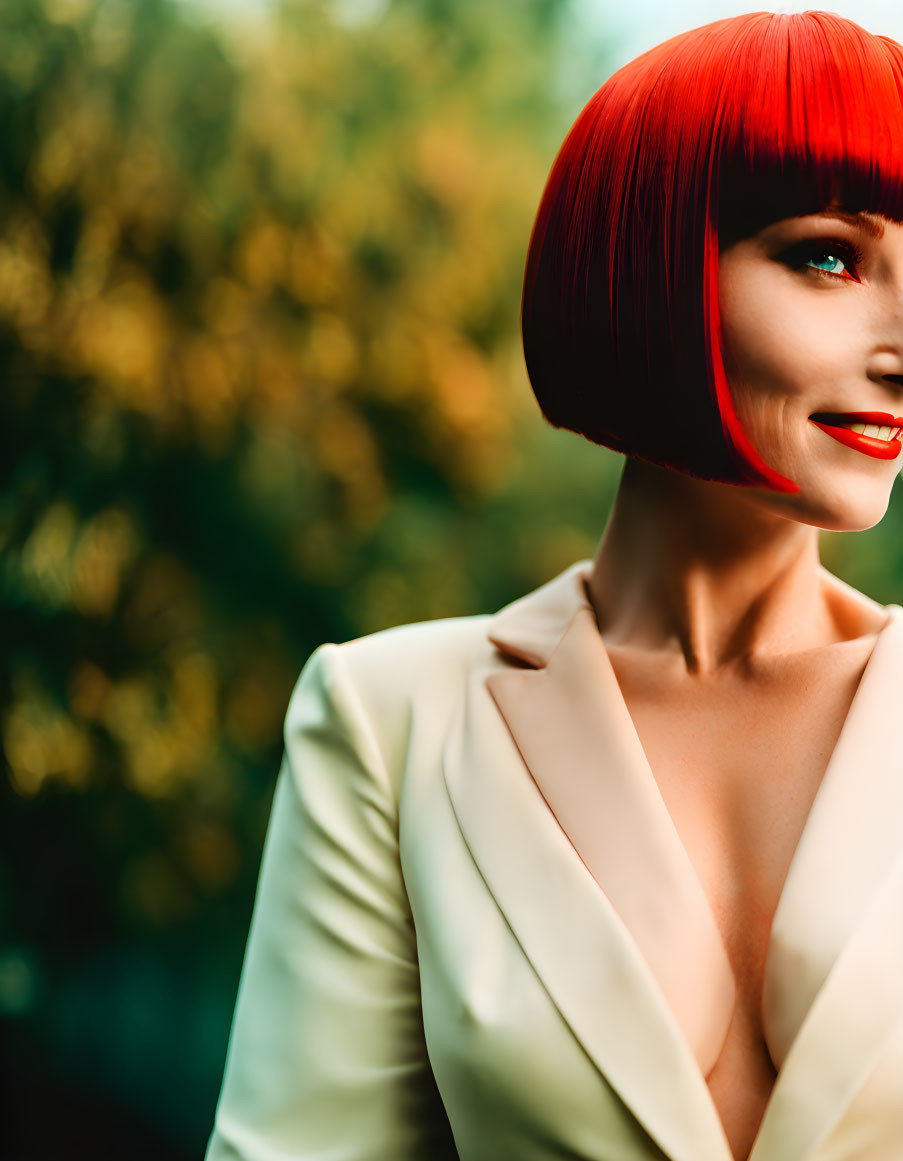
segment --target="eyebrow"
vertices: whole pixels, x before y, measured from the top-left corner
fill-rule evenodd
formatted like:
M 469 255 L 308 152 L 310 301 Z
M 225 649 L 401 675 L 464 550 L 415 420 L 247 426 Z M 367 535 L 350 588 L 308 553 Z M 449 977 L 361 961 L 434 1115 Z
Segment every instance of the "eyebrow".
M 817 212 L 814 216 L 822 216 L 838 219 L 852 225 L 864 228 L 873 238 L 878 239 L 882 238 L 885 231 L 884 226 L 879 217 L 866 211 L 852 212 L 835 207 L 829 207 Z

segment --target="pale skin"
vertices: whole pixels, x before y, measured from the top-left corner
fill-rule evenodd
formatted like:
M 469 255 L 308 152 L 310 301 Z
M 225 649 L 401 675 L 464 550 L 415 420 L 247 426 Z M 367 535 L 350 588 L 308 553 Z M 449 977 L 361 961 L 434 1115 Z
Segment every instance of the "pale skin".
M 762 1035 L 761 1002 L 764 961 L 773 916 L 797 842 L 866 663 L 888 615 L 880 604 L 836 581 L 819 563 L 818 530 L 864 530 L 881 521 L 903 459 L 875 459 L 832 439 L 808 419 L 813 413 L 886 412 L 903 416 L 903 225 L 869 215 L 833 211 L 778 222 L 721 252 L 719 280 L 725 360 L 736 410 L 746 433 L 765 462 L 800 486 L 794 494 L 708 482 L 628 457 L 587 589 L 599 627 L 658 786 L 712 905 L 738 984 L 737 1008 L 723 1051 L 707 1081 L 735 1159 L 748 1158 L 777 1075 Z

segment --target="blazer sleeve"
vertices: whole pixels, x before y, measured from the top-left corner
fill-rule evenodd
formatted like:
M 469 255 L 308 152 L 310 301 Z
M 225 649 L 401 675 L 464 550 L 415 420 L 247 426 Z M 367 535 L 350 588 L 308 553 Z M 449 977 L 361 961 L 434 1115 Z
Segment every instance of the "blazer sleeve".
M 443 1106 L 435 1086 L 424 1042 L 415 933 L 400 866 L 396 801 L 375 733 L 346 674 L 340 645 L 320 645 L 304 667 L 292 695 L 285 720 L 285 750 L 276 785 L 231 1030 L 222 1085 L 205 1161 L 422 1161 L 457 1157 Z

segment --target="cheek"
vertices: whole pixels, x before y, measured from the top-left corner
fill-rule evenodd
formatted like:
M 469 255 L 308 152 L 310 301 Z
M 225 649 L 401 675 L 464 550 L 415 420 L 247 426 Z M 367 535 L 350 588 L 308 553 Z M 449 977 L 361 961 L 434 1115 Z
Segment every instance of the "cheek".
M 825 390 L 837 366 L 833 353 L 835 340 L 812 304 L 775 294 L 773 284 L 768 294 L 757 295 L 743 304 L 735 303 L 722 323 L 725 366 L 734 407 L 742 429 L 762 456 L 792 478 L 800 475 L 807 449 L 806 436 L 811 434 L 807 417 L 835 393 Z
M 728 300 L 722 318 L 725 366 L 736 408 L 754 413 L 773 403 L 776 395 L 788 403 L 793 397 L 805 395 L 810 398 L 838 372 L 843 343 L 833 311 L 817 308 L 818 304 L 790 295 L 777 294 L 773 293 L 742 304 Z

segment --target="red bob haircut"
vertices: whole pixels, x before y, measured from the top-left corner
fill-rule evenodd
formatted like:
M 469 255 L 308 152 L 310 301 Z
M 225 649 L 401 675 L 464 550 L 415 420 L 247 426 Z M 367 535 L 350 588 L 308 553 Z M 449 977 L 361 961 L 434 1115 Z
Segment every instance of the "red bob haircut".
M 742 429 L 732 403 L 723 360 L 718 297 L 719 249 L 781 219 L 838 205 L 903 221 L 903 47 L 832 14 L 813 11 L 794 14 L 757 13 L 721 20 L 668 40 L 620 69 L 591 98 L 571 128 L 551 168 L 533 227 L 526 263 L 521 316 L 525 359 L 530 382 L 546 420 L 606 446 L 700 478 L 793 492 L 797 486 L 763 462 Z

